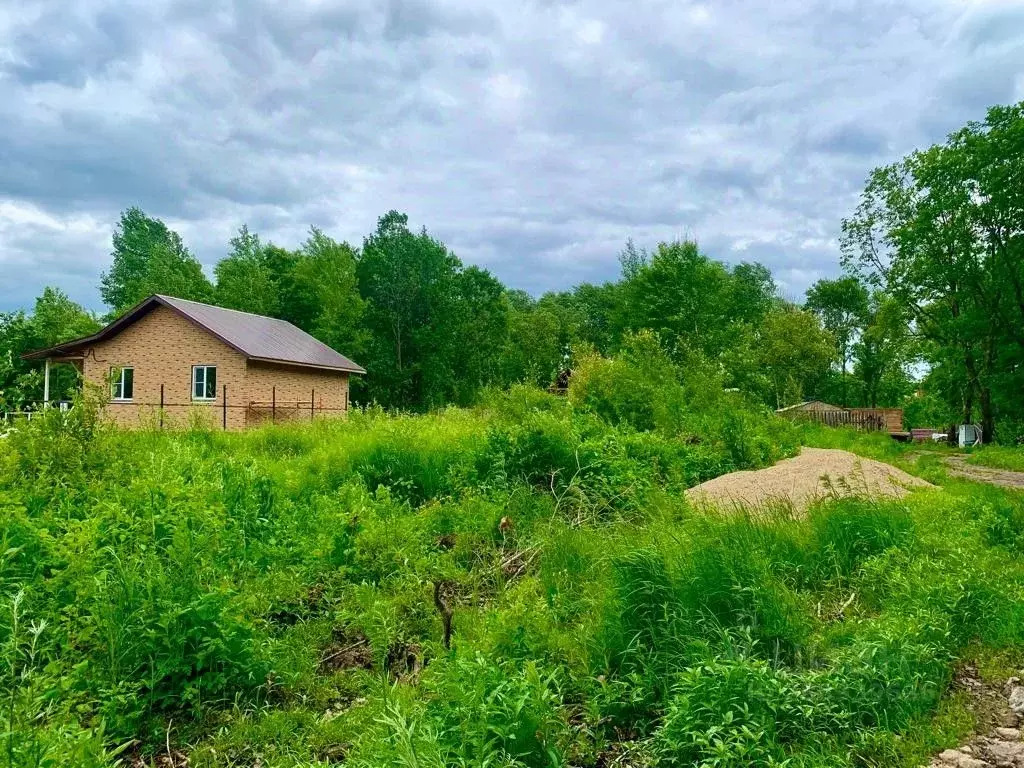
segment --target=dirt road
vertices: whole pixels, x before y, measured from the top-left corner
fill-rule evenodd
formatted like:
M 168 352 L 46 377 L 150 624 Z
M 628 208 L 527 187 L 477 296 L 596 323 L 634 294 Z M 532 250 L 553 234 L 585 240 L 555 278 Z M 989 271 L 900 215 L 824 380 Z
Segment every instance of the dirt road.
M 967 463 L 966 455 L 958 454 L 944 457 L 943 460 L 950 475 L 1003 487 L 1024 489 L 1024 472 L 1017 472 Z

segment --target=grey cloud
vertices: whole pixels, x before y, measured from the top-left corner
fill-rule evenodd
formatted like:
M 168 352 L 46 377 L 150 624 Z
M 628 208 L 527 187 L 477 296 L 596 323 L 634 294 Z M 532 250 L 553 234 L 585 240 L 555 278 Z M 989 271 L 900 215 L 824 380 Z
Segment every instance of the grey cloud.
M 7 68 L 16 80 L 28 86 L 50 82 L 71 87 L 82 87 L 88 78 L 105 71 L 113 65 L 136 59 L 139 52 L 128 18 L 104 9 L 89 19 L 77 19 L 64 8 L 55 8 L 40 17 L 36 23 L 16 36 L 12 47 L 19 55 Z
M 881 154 L 887 146 L 887 139 L 883 132 L 876 128 L 867 128 L 852 122 L 846 122 L 829 128 L 809 140 L 810 147 L 826 152 L 843 155 L 870 156 Z
M 1024 45 L 1024 5 L 1014 4 L 994 4 L 988 8 L 983 7 L 967 17 L 957 31 L 957 35 L 972 53 L 982 49 L 988 49 L 1006 46 L 1019 51 Z
M 834 239 L 870 168 L 934 141 L 1019 89 L 1022 6 L 924 0 L 696 2 L 476 2 L 472 0 L 293 0 L 237 0 L 226 5 L 199 0 L 80 0 L 71 11 L 31 3 L 0 9 L 0 308 L 28 305 L 48 281 L 97 306 L 93 286 L 108 258 L 109 236 L 120 209 L 136 204 L 176 226 L 208 268 L 224 253 L 231 233 L 244 222 L 271 241 L 294 246 L 312 223 L 357 245 L 383 212 L 395 207 L 450 244 L 463 259 L 488 267 L 510 285 L 536 292 L 615 277 L 621 245 L 630 235 L 640 245 L 691 235 L 716 259 L 763 261 L 796 298 L 812 279 L 839 271 Z
M 482 9 L 486 6 L 482 4 L 479 9 L 470 6 L 460 9 L 453 9 L 425 0 L 388 0 L 384 32 L 387 39 L 400 40 L 410 37 L 426 37 L 439 31 L 448 34 L 487 33 L 495 30 L 495 20 Z

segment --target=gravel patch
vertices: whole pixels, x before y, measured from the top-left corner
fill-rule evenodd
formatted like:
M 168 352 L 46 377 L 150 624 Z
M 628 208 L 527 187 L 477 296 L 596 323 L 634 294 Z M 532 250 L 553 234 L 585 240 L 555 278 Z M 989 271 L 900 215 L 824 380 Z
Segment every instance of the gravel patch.
M 955 749 L 946 749 L 936 756 L 923 768 L 1024 768 L 1024 743 L 1021 731 L 1021 720 L 1024 713 L 1024 688 L 1019 677 L 1011 677 L 1003 688 L 999 709 L 995 714 L 998 725 L 985 734 L 976 735 L 967 743 Z M 990 698 L 993 691 L 976 679 L 967 681 L 973 698 L 983 697 Z M 990 708 L 987 701 L 983 709 Z
M 781 461 L 772 467 L 755 471 L 741 471 L 722 476 L 689 489 L 685 495 L 695 505 L 717 507 L 721 509 L 742 509 L 755 510 L 779 506 L 791 507 L 794 511 L 802 512 L 818 500 L 854 496 L 871 498 L 902 497 L 914 489 L 934 486 L 891 465 L 858 456 L 846 451 L 834 449 L 804 448 L 797 457 Z

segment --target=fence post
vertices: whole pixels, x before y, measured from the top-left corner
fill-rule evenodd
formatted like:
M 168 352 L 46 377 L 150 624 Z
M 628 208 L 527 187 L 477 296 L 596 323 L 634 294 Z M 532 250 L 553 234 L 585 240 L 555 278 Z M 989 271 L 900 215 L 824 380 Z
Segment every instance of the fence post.
M 227 389 L 225 383 L 222 390 L 222 427 L 225 431 L 227 428 Z
M 310 411 L 311 415 L 311 423 L 315 417 L 315 413 L 314 409 L 315 405 L 315 388 L 311 390 L 311 407 Z
M 164 410 L 165 398 L 164 389 L 165 385 L 161 383 L 160 388 L 160 397 L 159 420 L 159 425 L 161 431 L 164 426 Z
M 276 423 L 276 386 L 272 386 L 272 423 Z

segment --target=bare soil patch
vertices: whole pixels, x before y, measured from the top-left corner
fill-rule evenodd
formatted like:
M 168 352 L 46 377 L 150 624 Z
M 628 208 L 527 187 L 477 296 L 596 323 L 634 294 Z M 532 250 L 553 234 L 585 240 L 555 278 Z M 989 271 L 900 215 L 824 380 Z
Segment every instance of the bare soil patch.
M 333 633 L 333 643 L 323 650 L 319 665 L 320 671 L 328 673 L 348 669 L 365 669 L 369 670 L 373 668 L 373 658 L 372 649 L 368 639 L 361 631 L 344 628 L 336 628 Z
M 965 455 L 957 455 L 945 456 L 944 461 L 947 466 L 949 474 L 966 479 L 1004 487 L 1024 489 L 1024 473 L 967 463 Z
M 914 489 L 934 486 L 889 464 L 861 457 L 846 451 L 834 449 L 803 448 L 799 455 L 762 470 L 730 473 L 689 489 L 686 494 L 692 503 L 727 509 L 742 509 L 758 510 L 778 505 L 790 506 L 794 511 L 803 512 L 817 500 L 853 496 L 872 498 L 902 497 Z

